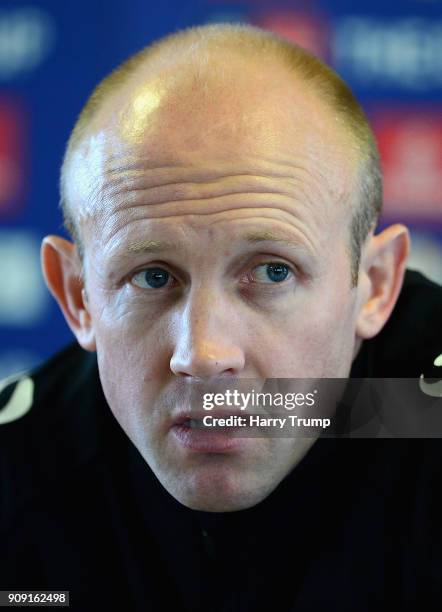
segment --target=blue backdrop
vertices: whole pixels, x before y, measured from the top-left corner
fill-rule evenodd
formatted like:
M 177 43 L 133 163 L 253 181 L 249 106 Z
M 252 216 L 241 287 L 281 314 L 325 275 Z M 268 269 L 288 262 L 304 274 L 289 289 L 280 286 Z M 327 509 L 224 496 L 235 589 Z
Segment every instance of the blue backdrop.
M 413 242 L 411 263 L 442 283 L 442 43 L 442 4 L 415 0 L 406 2 L 364 1 L 290 1 L 265 0 L 226 2 L 219 0 L 168 1 L 156 3 L 139 0 L 67 0 L 0 2 L 0 306 L 0 377 L 40 362 L 72 338 L 59 309 L 45 288 L 39 266 L 39 245 L 44 234 L 63 233 L 59 208 L 58 175 L 65 144 L 76 118 L 93 86 L 122 60 L 154 39 L 183 27 L 220 21 L 248 22 L 271 29 L 310 48 L 333 66 L 352 87 L 368 113 L 379 139 L 385 177 L 385 206 L 384 223 L 400 220 L 411 226 Z

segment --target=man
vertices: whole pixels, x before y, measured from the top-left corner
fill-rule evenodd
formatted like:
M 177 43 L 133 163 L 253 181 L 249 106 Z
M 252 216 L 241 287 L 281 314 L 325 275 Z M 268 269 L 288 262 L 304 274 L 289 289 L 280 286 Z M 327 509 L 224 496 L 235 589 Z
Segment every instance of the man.
M 313 437 L 234 437 L 190 427 L 191 414 L 182 401 L 195 386 L 215 380 L 332 378 L 419 375 L 440 348 L 441 291 L 418 275 L 411 276 L 401 294 L 409 246 L 408 230 L 398 223 L 374 235 L 381 204 L 380 170 L 375 142 L 363 113 L 345 84 L 329 69 L 304 50 L 251 26 L 217 25 L 186 30 L 159 41 L 125 63 L 94 91 L 73 130 L 62 167 L 62 210 L 74 241 L 48 235 L 41 246 L 44 277 L 78 342 L 33 375 L 6 388 L 3 395 L 3 422 L 5 579 L 2 588 L 69 590 L 73 609 L 94 610 L 104 601 L 107 607 L 156 610 L 378 610 L 382 605 L 413 609 L 424 596 L 435 602 L 439 553 L 430 548 L 431 516 L 440 508 L 431 491 L 435 470 L 440 469 L 440 444 L 411 444 L 402 440 L 353 440 L 354 445 Z M 405 328 L 415 307 L 420 310 L 423 350 L 408 359 L 412 369 L 402 369 L 399 334 L 415 332 Z M 386 361 L 378 350 L 391 345 L 395 349 Z

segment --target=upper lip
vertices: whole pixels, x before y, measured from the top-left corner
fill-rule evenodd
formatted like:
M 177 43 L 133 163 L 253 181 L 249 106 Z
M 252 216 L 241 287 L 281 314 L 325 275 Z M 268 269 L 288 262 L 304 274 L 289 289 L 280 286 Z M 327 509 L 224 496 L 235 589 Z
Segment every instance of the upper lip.
M 172 422 L 172 426 L 182 425 L 187 421 L 194 419 L 202 419 L 206 416 L 210 416 L 220 418 L 226 418 L 230 416 L 243 416 L 247 411 L 242 411 L 212 410 L 188 410 L 178 414 L 173 417 Z

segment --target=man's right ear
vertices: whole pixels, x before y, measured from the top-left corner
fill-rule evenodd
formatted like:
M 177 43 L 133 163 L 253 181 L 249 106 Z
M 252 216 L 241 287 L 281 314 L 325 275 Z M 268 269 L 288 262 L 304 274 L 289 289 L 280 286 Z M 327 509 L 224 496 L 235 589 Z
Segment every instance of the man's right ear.
M 71 242 L 58 236 L 53 235 L 44 237 L 41 248 L 41 264 L 46 285 L 58 303 L 70 328 L 76 337 L 78 342 L 85 350 L 92 351 L 96 350 L 95 336 L 87 302 L 81 270 L 81 262 L 75 245 Z

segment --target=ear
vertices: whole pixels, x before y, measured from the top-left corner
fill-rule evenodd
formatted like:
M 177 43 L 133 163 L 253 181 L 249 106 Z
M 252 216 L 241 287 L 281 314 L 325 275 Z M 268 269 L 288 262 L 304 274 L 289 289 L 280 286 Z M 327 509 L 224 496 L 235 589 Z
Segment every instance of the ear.
M 82 277 L 81 264 L 76 247 L 73 243 L 58 236 L 46 236 L 42 242 L 41 251 L 41 261 L 43 273 L 47 287 L 58 303 L 70 328 L 76 337 L 79 343 L 85 350 L 92 351 L 96 350 L 95 338 L 91 318 L 89 313 L 86 294 Z
M 377 235 L 372 236 L 362 252 L 358 288 L 360 295 L 360 307 L 356 324 L 356 336 L 363 339 L 369 339 L 378 334 L 389 318 L 398 298 L 403 282 L 410 245 L 409 233 L 406 227 L 398 223 L 387 228 Z

